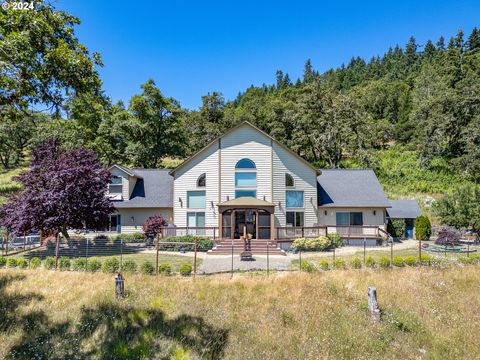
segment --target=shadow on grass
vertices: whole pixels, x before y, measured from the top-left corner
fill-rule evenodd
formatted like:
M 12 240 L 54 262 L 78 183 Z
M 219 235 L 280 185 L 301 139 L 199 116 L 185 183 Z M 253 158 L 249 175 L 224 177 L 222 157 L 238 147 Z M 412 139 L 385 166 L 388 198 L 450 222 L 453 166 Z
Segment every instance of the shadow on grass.
M 8 359 L 88 359 L 92 358 L 105 359 L 132 359 L 151 358 L 168 359 L 177 354 L 194 354 L 200 358 L 218 359 L 223 357 L 228 338 L 228 330 L 215 327 L 205 322 L 202 318 L 183 314 L 168 320 L 162 310 L 144 309 L 125 305 L 121 302 L 101 304 L 92 308 L 82 308 L 76 321 L 68 320 L 57 323 L 52 322 L 43 310 L 37 310 L 24 314 L 19 307 L 33 300 L 42 300 L 42 296 L 30 293 L 24 295 L 6 293 L 5 288 L 13 281 L 21 281 L 25 276 L 16 275 L 0 277 L 0 303 L 1 309 L 0 336 L 8 336 L 13 331 L 17 332 L 15 343 L 6 351 Z

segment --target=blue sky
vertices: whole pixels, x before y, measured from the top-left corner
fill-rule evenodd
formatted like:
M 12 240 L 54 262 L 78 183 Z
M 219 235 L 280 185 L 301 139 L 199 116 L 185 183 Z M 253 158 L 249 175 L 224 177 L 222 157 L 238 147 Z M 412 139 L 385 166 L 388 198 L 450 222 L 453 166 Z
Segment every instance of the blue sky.
M 164 94 L 176 98 L 184 107 L 195 109 L 201 105 L 201 96 L 213 91 L 222 92 L 226 99 L 231 99 L 249 86 L 274 83 L 277 68 L 287 72 L 293 80 L 302 75 L 305 59 L 311 58 L 314 68 L 322 71 L 349 61 L 352 56 L 370 57 L 382 53 L 395 44 L 404 45 L 413 34 L 420 45 L 429 39 L 437 40 L 442 33 L 447 39 L 461 28 L 468 34 L 474 26 L 480 26 L 480 1 L 356 1 L 141 1 L 58 0 L 57 6 L 79 17 L 83 23 L 76 29 L 79 38 L 92 51 L 100 51 L 105 66 L 100 70 L 106 93 L 115 101 L 123 100 L 127 103 L 129 98 L 140 91 L 139 86 L 152 77 Z

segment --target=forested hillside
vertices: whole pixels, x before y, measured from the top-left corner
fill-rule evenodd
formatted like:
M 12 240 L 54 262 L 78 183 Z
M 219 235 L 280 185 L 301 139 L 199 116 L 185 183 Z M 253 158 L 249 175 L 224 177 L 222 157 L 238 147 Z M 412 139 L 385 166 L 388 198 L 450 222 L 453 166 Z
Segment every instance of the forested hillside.
M 277 70 L 275 84 L 247 88 L 231 101 L 226 101 L 219 91 L 202 96 L 202 106 L 197 110 L 187 110 L 176 100 L 161 92 L 161 85 L 147 79 L 136 94 L 126 103 L 113 103 L 103 91 L 98 69 L 102 65 L 101 54 L 91 54 L 73 33 L 80 20 L 49 5 L 38 5 L 38 12 L 0 12 L 0 62 L 0 161 L 3 169 L 17 168 L 28 163 L 29 148 L 52 137 L 58 137 L 69 147 L 85 146 L 94 149 L 105 166 L 115 163 L 139 167 L 167 167 L 171 159 L 182 159 L 240 121 L 248 120 L 267 132 L 319 167 L 373 167 L 392 197 L 407 197 L 419 194 L 444 194 L 460 184 L 480 182 L 480 31 L 476 27 L 469 35 L 460 31 L 448 40 L 441 37 L 419 45 L 413 36 L 405 46 L 393 46 L 382 55 L 366 59 L 355 57 L 348 63 L 322 73 L 317 72 L 309 59 L 305 62 L 303 78 L 292 81 L 287 73 Z

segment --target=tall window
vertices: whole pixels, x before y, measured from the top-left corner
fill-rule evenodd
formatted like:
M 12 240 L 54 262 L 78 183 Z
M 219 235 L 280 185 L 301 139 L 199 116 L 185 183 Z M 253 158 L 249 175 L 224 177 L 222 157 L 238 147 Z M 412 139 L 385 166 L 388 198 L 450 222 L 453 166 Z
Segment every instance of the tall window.
M 294 187 L 294 180 L 292 175 L 287 173 L 285 175 L 285 181 L 286 187 Z
M 289 208 L 303 208 L 304 206 L 304 192 L 302 191 L 297 191 L 289 190 L 287 191 L 286 192 L 286 207 Z
M 205 187 L 206 185 L 206 173 L 204 173 L 200 175 L 197 180 L 197 187 Z
M 336 215 L 336 225 L 342 225 L 346 226 L 357 225 L 363 225 L 363 213 L 361 212 L 337 212 Z
M 256 197 L 257 177 L 257 171 L 255 163 L 251 160 L 245 158 L 238 161 L 235 167 L 235 198 L 244 197 Z
M 187 208 L 192 209 L 205 209 L 206 207 L 206 192 L 204 191 L 188 191 L 187 194 Z
M 122 194 L 122 178 L 117 176 L 113 176 L 110 181 L 109 186 L 109 194 Z
M 187 232 L 191 235 L 197 236 L 205 235 L 205 229 L 201 228 L 205 227 L 205 212 L 187 212 L 187 227 L 196 227 L 201 229 L 191 229 Z

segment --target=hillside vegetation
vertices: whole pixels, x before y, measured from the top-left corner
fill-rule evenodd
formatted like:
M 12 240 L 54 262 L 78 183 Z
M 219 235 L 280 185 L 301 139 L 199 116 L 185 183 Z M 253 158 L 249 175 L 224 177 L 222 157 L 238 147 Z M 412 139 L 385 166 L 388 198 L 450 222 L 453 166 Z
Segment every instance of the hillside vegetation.
M 237 275 L 233 281 L 221 276 L 192 279 L 130 275 L 126 279 L 127 298 L 115 301 L 113 291 L 113 277 L 109 275 L 61 272 L 0 270 L 0 306 L 3 312 L 0 322 L 0 358 L 69 358 L 73 359 L 102 358 L 159 358 L 294 359 L 349 358 L 377 359 L 392 358 L 412 359 L 461 358 L 480 358 L 480 347 L 474 335 L 480 333 L 479 290 L 480 266 L 441 268 L 408 268 L 389 270 L 341 270 L 312 275 L 306 274 L 276 274 L 268 278 L 256 275 Z M 377 324 L 372 322 L 367 307 L 367 286 L 376 286 L 383 319 Z

